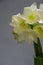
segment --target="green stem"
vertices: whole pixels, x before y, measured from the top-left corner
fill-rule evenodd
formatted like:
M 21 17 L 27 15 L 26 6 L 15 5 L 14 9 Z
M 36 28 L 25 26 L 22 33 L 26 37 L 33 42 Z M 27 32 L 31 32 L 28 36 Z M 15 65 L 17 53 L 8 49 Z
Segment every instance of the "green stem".
M 43 56 L 41 44 L 39 38 L 37 38 L 37 44 L 34 40 L 33 42 L 34 44 L 35 56 L 38 57 L 40 56 L 41 58 Z
M 34 44 L 35 56 L 38 57 L 40 56 L 41 58 L 43 56 L 42 49 L 41 45 L 40 40 L 41 39 L 37 38 L 37 44 L 34 40 L 33 42 Z M 31 29 L 33 29 L 33 25 L 30 25 Z

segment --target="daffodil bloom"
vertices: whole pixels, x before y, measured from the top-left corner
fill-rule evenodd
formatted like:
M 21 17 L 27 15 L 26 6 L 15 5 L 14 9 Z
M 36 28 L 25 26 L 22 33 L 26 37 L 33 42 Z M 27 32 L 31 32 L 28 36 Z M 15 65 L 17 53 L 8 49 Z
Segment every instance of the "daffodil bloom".
M 34 31 L 37 31 L 37 34 L 39 38 L 43 38 L 43 25 L 36 25 L 38 26 L 34 27 Z
M 13 32 L 15 39 L 19 42 L 21 42 L 25 40 L 25 41 L 29 43 L 29 42 L 33 41 L 37 42 L 37 37 L 38 37 L 42 38 L 43 36 L 43 24 L 42 26 L 43 22 L 43 5 L 41 3 L 39 8 L 37 8 L 37 5 L 35 3 L 33 4 L 32 5 L 28 7 L 24 7 L 24 9 L 23 14 L 18 13 L 17 15 L 13 15 L 12 18 L 12 22 L 10 24 L 13 28 Z
M 38 9 L 36 3 L 33 3 L 32 5 L 28 7 L 24 7 L 24 10 L 22 14 L 18 13 L 17 15 L 13 15 L 12 18 L 12 22 L 10 24 L 13 28 L 13 35 L 15 40 L 19 43 L 24 42 L 24 41 L 29 44 L 30 43 L 33 41 L 34 45 L 35 55 L 34 62 L 35 60 L 34 64 L 36 65 L 40 65 L 38 64 L 43 65 L 43 62 L 40 62 L 43 61 L 43 53 L 42 50 L 40 40 L 39 38 L 43 38 L 43 4 L 40 4 L 40 7 Z M 41 60 L 41 59 L 42 59 L 42 60 Z
M 23 30 L 24 32 L 25 25 L 24 21 L 25 21 L 20 14 L 18 14 L 13 16 L 12 17 L 12 22 L 10 24 L 13 28 L 14 32 L 18 33 L 18 34 L 22 32 Z
M 25 17 L 26 21 L 25 22 L 29 24 L 33 24 L 37 22 L 38 22 L 38 16 L 37 7 L 35 3 L 33 4 L 29 7 L 24 7 L 23 16 Z
M 39 38 L 43 38 L 43 4 L 40 4 L 39 9 L 37 9 L 39 19 L 38 22 L 39 24 L 33 28 L 35 29 L 33 30 L 36 30 Z
M 13 27 L 13 31 L 14 39 L 15 39 L 19 42 L 22 42 L 25 38 L 24 34 L 25 32 L 24 33 L 25 29 L 25 20 L 24 19 L 20 14 L 19 12 L 17 15 L 13 15 L 12 18 L 12 22 L 9 24 Z

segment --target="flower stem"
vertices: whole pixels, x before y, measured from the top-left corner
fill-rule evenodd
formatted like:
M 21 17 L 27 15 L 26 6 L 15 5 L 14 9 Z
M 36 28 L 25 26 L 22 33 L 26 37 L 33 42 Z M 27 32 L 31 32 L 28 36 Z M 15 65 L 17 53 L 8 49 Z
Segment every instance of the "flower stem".
M 41 45 L 40 40 L 41 39 L 37 38 L 37 44 L 34 40 L 33 42 L 34 44 L 35 56 L 38 57 L 40 56 L 41 58 L 43 56 L 42 49 Z
M 41 45 L 39 37 L 37 39 L 37 44 L 34 40 L 33 42 L 34 44 L 35 56 L 38 57 L 43 57 L 43 54 Z M 33 25 L 29 25 L 31 26 L 31 29 L 33 29 Z

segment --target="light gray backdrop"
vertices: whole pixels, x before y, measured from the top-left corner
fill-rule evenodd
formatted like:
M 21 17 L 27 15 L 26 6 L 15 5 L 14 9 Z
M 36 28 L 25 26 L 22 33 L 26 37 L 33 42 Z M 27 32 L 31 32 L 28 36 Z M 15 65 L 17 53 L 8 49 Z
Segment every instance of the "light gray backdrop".
M 9 25 L 9 24 L 11 20 L 11 16 L 20 12 L 21 13 L 22 13 L 24 6 L 28 6 L 32 4 L 33 2 L 37 2 L 38 6 L 39 6 L 40 3 L 43 3 L 43 0 L 0 0 L 0 65 L 33 65 L 34 63 L 33 64 L 34 52 L 33 43 L 28 45 L 29 44 L 24 43 L 20 45 L 21 44 L 17 44 L 17 42 L 13 39 L 13 35 L 11 34 L 12 30 L 12 29 Z M 40 41 L 43 42 L 43 40 Z M 42 46 L 43 48 L 43 43 Z

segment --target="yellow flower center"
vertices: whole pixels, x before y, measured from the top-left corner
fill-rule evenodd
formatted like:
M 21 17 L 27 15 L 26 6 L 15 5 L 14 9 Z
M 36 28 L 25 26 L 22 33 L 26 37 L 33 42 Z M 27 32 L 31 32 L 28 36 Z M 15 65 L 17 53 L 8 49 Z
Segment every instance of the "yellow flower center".
M 34 21 L 35 22 L 37 18 L 36 13 L 32 13 L 34 12 L 31 13 L 27 16 L 29 21 L 32 22 Z

